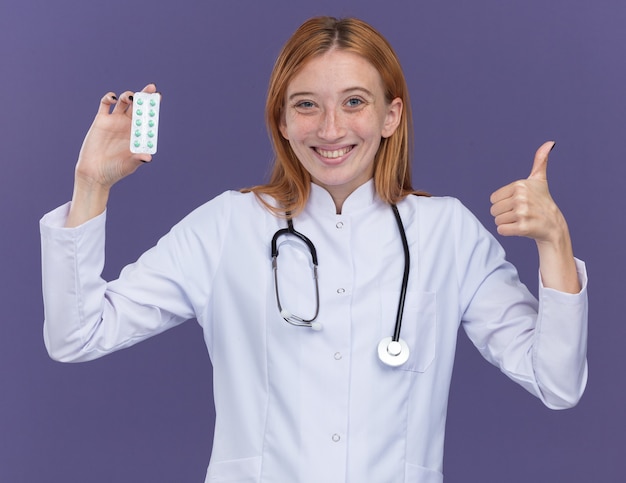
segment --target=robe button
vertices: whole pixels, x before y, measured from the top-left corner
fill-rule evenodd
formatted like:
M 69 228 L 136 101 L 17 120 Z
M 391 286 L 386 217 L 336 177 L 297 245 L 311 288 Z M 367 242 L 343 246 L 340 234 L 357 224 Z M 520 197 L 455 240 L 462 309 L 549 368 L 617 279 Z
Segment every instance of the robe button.
M 336 352 L 334 355 L 334 359 L 338 361 L 342 359 L 342 354 L 340 352 Z
M 332 435 L 332 441 L 335 442 L 339 442 L 341 438 L 340 435 L 335 433 L 335 434 Z
M 338 288 L 337 291 L 338 294 L 342 294 L 345 293 L 345 289 L 343 288 Z
M 338 229 L 342 229 L 344 225 L 344 223 L 340 221 L 336 223 L 336 228 Z

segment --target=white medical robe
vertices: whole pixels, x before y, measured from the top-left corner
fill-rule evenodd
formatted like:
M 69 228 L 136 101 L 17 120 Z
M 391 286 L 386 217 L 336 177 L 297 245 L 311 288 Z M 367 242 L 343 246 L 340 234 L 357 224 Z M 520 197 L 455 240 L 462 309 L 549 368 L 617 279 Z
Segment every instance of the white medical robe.
M 216 421 L 213 447 L 206 482 L 329 483 L 441 483 L 446 409 L 458 330 L 460 324 L 483 356 L 553 409 L 576 405 L 586 385 L 587 296 L 584 263 L 577 261 L 582 292 L 568 295 L 540 286 L 538 302 L 519 281 L 515 268 L 506 261 L 501 246 L 456 199 L 409 196 L 398 204 L 410 248 L 411 266 L 401 335 L 411 349 L 409 361 L 397 369 L 383 365 L 376 354 L 379 341 L 393 333 L 404 264 L 401 240 L 392 209 L 377 198 L 371 181 L 354 191 L 338 215 L 329 193 L 314 184 L 305 211 L 294 219 L 294 227 L 314 242 L 319 259 L 320 331 L 290 326 L 277 309 L 269 244 L 275 232 L 287 224 L 264 209 L 251 193 L 226 192 L 191 213 L 136 262 L 123 270 L 118 280 L 107 283 L 99 277 L 104 263 L 105 214 L 73 229 L 62 228 L 68 209 L 66 205 L 46 215 L 41 222 L 45 313 L 44 338 L 51 357 L 63 361 L 86 361 L 132 345 L 194 317 L 201 326 L 214 369 Z M 306 317 L 315 311 L 315 295 L 308 252 L 296 241 L 282 237 L 279 242 L 278 275 L 281 304 L 292 313 Z

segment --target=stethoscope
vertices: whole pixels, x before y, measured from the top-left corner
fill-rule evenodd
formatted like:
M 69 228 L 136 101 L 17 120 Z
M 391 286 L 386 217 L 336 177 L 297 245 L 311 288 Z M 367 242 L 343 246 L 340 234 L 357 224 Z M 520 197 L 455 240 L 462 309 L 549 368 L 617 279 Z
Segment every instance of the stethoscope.
M 311 240 L 294 228 L 292 218 L 287 217 L 287 228 L 280 229 L 274 234 L 271 244 L 271 253 L 276 299 L 279 312 L 282 318 L 290 324 L 299 327 L 306 327 L 318 331 L 322 329 L 322 325 L 316 319 L 319 312 L 319 289 L 317 267 L 318 269 L 318 261 L 315 247 Z M 292 235 L 298 238 L 308 247 L 311 257 L 315 291 L 316 307 L 313 316 L 307 319 L 293 314 L 282 306 L 279 293 L 278 282 L 278 268 L 277 264 L 278 252 L 277 240 L 284 235 Z M 408 284 L 408 280 L 410 268 L 410 257 L 408 244 L 404 227 L 396 204 L 391 204 L 392 208 L 401 237 L 404 254 L 404 270 L 396 317 L 394 332 L 392 337 L 385 337 L 379 343 L 377 349 L 380 360 L 390 366 L 400 366 L 408 360 L 410 351 L 406 342 L 400 338 L 402 319 Z

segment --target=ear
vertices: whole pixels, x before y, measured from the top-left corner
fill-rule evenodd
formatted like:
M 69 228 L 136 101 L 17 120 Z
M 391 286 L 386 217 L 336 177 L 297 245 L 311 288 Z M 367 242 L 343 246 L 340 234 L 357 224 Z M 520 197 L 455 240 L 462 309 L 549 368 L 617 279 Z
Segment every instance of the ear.
M 279 124 L 279 129 L 284 139 L 289 140 L 289 138 L 287 134 L 287 129 L 285 117 L 284 109 L 281 109 Z
M 403 105 L 403 101 L 399 98 L 394 98 L 391 102 L 387 107 L 387 112 L 382 132 L 381 134 L 383 138 L 387 138 L 391 136 L 396 130 L 400 124 L 402 117 Z

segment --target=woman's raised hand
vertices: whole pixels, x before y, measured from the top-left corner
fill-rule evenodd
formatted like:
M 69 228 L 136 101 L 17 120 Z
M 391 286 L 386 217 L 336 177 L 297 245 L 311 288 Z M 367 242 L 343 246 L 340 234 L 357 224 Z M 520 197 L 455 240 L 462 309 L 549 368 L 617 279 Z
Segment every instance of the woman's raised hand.
M 110 188 L 117 182 L 136 171 L 138 167 L 144 163 L 151 161 L 152 157 L 148 154 L 133 154 L 130 150 L 130 137 L 132 113 L 132 100 L 133 92 L 127 90 L 118 97 L 112 92 L 107 93 L 101 100 L 96 116 L 83 142 L 76 165 L 74 191 L 66 226 L 77 226 L 102 213 L 106 206 Z M 142 91 L 152 93 L 156 91 L 155 84 L 148 84 Z
M 569 230 L 564 216 L 552 198 L 548 189 L 547 168 L 549 154 L 555 144 L 551 140 L 540 146 L 535 155 L 532 169 L 528 178 L 511 183 L 499 189 L 491 195 L 491 213 L 494 217 L 498 233 L 505 236 L 525 236 L 536 240 L 539 253 L 541 275 L 545 286 L 566 292 L 575 293 L 581 290 L 574 260 Z
M 132 100 L 133 92 L 127 91 L 117 97 L 111 92 L 107 93 L 101 100 L 97 114 L 85 138 L 81 149 L 76 167 L 76 181 L 88 184 L 96 184 L 108 189 L 119 180 L 132 173 L 144 162 L 149 162 L 152 157 L 148 154 L 132 154 L 129 149 L 132 112 Z M 149 84 L 142 91 L 147 92 L 155 92 L 157 87 L 153 84 Z

